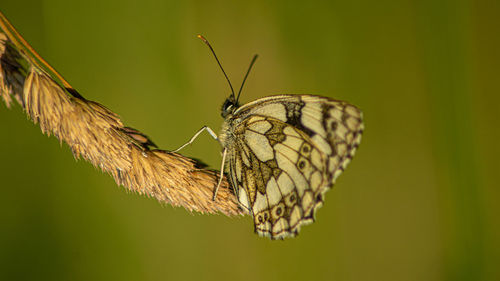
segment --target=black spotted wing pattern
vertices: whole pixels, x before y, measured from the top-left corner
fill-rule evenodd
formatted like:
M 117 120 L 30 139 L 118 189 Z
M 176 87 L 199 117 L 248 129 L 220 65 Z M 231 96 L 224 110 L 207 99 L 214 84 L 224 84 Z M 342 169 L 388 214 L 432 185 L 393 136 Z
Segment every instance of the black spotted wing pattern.
M 231 129 L 233 139 L 228 147 L 229 155 L 228 161 L 230 178 L 233 185 L 237 187 L 239 202 L 253 214 L 256 233 L 276 239 L 294 236 L 299 232 L 301 226 L 312 222 L 317 209 L 323 204 L 324 194 L 334 183 L 336 179 L 347 166 L 360 142 L 363 126 L 361 112 L 355 107 L 345 102 L 310 95 L 284 95 L 263 98 L 243 106 L 231 117 L 234 125 Z

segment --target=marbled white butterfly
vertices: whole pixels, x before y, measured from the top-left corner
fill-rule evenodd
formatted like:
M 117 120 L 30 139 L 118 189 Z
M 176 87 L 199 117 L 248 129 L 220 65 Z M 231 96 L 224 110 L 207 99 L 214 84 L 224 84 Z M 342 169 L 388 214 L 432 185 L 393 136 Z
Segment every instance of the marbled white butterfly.
M 360 142 L 363 129 L 362 112 L 356 107 L 346 102 L 313 95 L 279 95 L 262 98 L 242 106 L 237 103 L 242 87 L 257 56 L 255 55 L 236 98 L 226 73 L 222 70 L 233 92 L 225 101 L 222 108 L 223 123 L 221 132 L 218 137 L 209 127 L 203 127 L 191 140 L 176 151 L 191 143 L 203 130 L 207 130 L 222 145 L 222 156 L 221 179 L 225 167 L 240 204 L 253 215 L 255 230 L 259 235 L 277 239 L 296 236 L 301 226 L 313 222 L 316 210 L 323 204 L 324 193 L 333 186 L 337 177 L 342 173 L 352 158 Z M 208 41 L 200 35 L 198 36 L 210 47 L 221 69 L 222 67 Z M 217 187 L 213 195 L 216 198 Z

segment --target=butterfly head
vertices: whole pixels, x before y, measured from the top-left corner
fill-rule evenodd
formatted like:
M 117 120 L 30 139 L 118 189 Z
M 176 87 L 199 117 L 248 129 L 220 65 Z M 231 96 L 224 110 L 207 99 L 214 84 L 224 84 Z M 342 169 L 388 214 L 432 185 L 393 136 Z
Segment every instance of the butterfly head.
M 221 112 L 221 116 L 224 118 L 226 118 L 228 116 L 233 114 L 236 109 L 240 106 L 238 102 L 234 97 L 233 95 L 230 95 L 225 101 L 222 106 Z

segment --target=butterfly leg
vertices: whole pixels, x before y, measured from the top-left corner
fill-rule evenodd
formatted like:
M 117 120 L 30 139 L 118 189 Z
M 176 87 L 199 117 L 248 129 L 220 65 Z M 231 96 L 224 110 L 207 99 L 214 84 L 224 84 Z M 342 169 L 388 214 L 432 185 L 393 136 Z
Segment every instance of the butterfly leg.
M 218 138 L 216 134 L 214 133 L 212 129 L 207 126 L 203 126 L 189 141 L 177 149 L 171 152 L 177 152 L 179 151 L 188 145 L 194 142 L 194 141 L 203 131 L 207 131 L 215 140 L 218 140 Z
M 222 180 L 224 175 L 225 159 L 227 154 L 227 150 L 226 147 L 223 151 L 222 156 L 222 162 L 220 171 L 219 180 L 217 185 L 214 191 L 213 200 L 214 201 L 215 201 L 217 194 L 217 192 L 222 182 Z

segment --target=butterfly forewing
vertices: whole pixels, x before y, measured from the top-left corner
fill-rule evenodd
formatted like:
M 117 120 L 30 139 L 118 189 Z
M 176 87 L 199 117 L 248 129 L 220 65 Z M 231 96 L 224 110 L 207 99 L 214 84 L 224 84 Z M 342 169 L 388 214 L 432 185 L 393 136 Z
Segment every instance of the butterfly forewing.
M 360 141 L 363 128 L 361 112 L 355 107 L 347 103 L 316 96 L 302 95 L 281 95 L 263 98 L 243 106 L 225 120 L 222 143 L 229 152 L 229 171 L 231 182 L 238 190 L 238 197 L 241 204 L 250 210 L 254 217 L 255 229 L 260 235 L 278 238 L 296 235 L 302 225 L 313 221 L 316 209 L 322 205 L 324 192 L 332 186 L 337 176 L 345 169 Z

